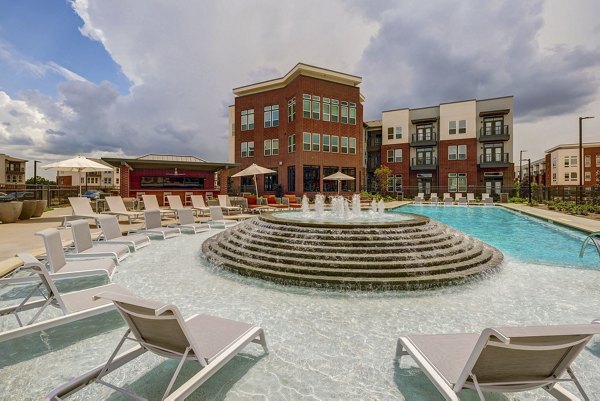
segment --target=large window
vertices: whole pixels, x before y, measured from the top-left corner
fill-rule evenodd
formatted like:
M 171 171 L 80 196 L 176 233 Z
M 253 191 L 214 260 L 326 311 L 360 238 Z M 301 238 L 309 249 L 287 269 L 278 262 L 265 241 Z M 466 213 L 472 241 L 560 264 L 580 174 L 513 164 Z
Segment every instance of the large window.
M 323 106 L 322 117 L 323 121 L 330 121 L 331 106 L 329 98 L 323 98 Z
M 278 155 L 279 153 L 279 144 L 278 139 L 266 139 L 268 140 L 264 140 L 264 154 L 265 156 Z
M 334 153 L 338 153 L 339 151 L 339 136 L 333 135 L 331 137 L 331 152 Z
M 343 180 L 341 183 L 342 189 L 340 189 L 344 192 L 355 192 L 356 184 L 356 179 L 354 180 Z M 346 167 L 348 168 L 343 167 L 341 170 L 342 173 L 352 177 L 356 178 L 356 169 L 354 168 Z
M 308 94 L 303 94 L 303 117 L 306 118 L 311 118 L 311 96 Z
M 356 124 L 356 104 L 351 102 L 349 104 L 349 123 L 352 124 Z
M 275 127 L 279 125 L 279 105 L 272 105 L 270 106 L 265 106 L 264 109 L 264 127 L 267 128 L 271 127 Z
M 564 159 L 564 167 L 569 167 L 570 158 L 569 156 L 565 156 Z
M 303 192 L 320 192 L 320 166 L 303 166 Z
M 389 149 L 387 152 L 387 162 L 390 163 L 398 163 L 402 162 L 402 149 Z
M 450 135 L 457 134 L 457 133 L 462 134 L 466 133 L 466 120 L 452 120 L 454 121 L 449 121 L 449 133 Z
M 596 155 L 596 167 L 600 167 L 600 155 Z
M 570 160 L 571 166 L 572 167 L 576 167 L 577 165 L 577 156 L 571 156 L 571 162 Z
M 585 158 L 585 167 L 591 167 L 591 157 L 590 155 L 586 155 Z
M 288 136 L 288 153 L 291 153 L 295 152 L 296 146 L 296 141 L 295 134 L 291 134 L 293 135 Z
M 348 152 L 348 137 L 342 136 L 341 139 L 341 153 L 343 154 L 347 154 Z
M 450 145 L 452 146 L 448 146 L 448 160 L 466 160 L 467 158 L 466 149 L 466 145 Z
M 311 149 L 311 133 L 304 132 L 303 135 L 303 150 L 306 151 L 310 151 Z
M 448 173 L 448 192 L 467 192 L 467 173 Z
M 242 142 L 241 145 L 241 156 L 242 158 L 247 157 L 253 157 L 254 155 L 254 143 L 253 141 L 251 142 Z
M 331 99 L 331 121 L 334 122 L 338 122 L 339 118 L 339 101 L 335 99 Z
M 402 193 L 402 175 L 392 175 L 388 177 L 387 188 L 388 192 Z
M 288 122 L 290 122 L 294 121 L 296 113 L 296 98 L 294 97 L 288 101 Z
M 205 179 L 198 177 L 176 176 L 141 176 L 140 188 L 183 188 L 204 189 L 204 185 Z
M 344 101 L 342 101 L 341 104 L 341 123 L 347 124 L 348 122 L 348 102 Z
M 288 166 L 287 171 L 287 183 L 288 183 L 287 187 L 287 191 L 292 193 L 295 192 L 295 166 Z
M 394 139 L 394 127 L 388 127 L 387 137 L 389 141 Z
M 266 174 L 262 177 L 264 177 L 264 191 L 273 191 L 275 190 L 275 186 L 278 182 L 278 174 L 277 172 L 275 173 Z M 272 169 L 276 171 L 276 168 Z
M 313 133 L 312 136 L 312 151 L 320 151 L 320 134 L 316 133 Z
M 241 113 L 241 131 L 251 130 L 254 129 L 254 109 L 250 109 L 248 110 L 242 110 Z
M 349 153 L 352 154 L 356 154 L 356 138 L 350 137 L 349 140 Z
M 338 188 L 337 189 L 338 181 L 336 180 L 323 180 L 323 192 L 337 192 Z M 328 166 L 324 166 L 323 169 L 323 176 L 326 177 L 335 173 L 339 170 L 338 167 Z
M 330 152 L 330 135 L 324 134 L 323 135 L 323 152 Z
M 320 97 L 318 96 L 312 96 L 312 119 L 320 120 Z

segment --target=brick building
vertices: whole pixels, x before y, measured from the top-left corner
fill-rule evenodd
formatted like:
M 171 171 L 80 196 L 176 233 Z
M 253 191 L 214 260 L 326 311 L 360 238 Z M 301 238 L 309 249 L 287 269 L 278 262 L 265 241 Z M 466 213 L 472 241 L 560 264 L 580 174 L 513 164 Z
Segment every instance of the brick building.
M 393 173 L 388 182 L 388 192 L 408 194 L 439 192 L 466 192 L 498 194 L 512 188 L 514 179 L 513 148 L 513 98 L 511 96 L 491 99 L 457 101 L 424 108 L 411 109 L 407 108 L 383 111 L 381 122 L 366 122 L 366 140 L 369 144 L 372 136 L 380 130 L 382 135 L 381 148 L 381 164 L 389 167 Z M 367 175 L 367 186 L 371 187 L 371 176 Z M 377 141 L 374 136 L 373 145 Z
M 580 182 L 580 175 L 581 167 L 580 165 L 579 144 L 562 144 L 546 150 L 545 165 L 546 172 L 545 176 L 546 186 L 553 187 L 561 187 L 578 186 Z M 583 183 L 584 187 L 589 188 L 593 186 L 600 185 L 600 142 L 582 144 L 583 152 Z
M 235 104 L 229 108 L 229 125 L 230 129 L 229 152 L 230 162 L 239 163 L 242 170 L 253 163 L 275 170 L 276 173 L 257 177 L 259 193 L 274 193 L 277 184 L 281 185 L 285 193 L 300 193 L 337 192 L 337 181 L 323 181 L 323 177 L 339 171 L 356 178 L 355 181 L 342 182 L 341 192 L 353 193 L 364 188 L 363 124 L 363 98 L 358 87 L 362 79 L 356 76 L 299 63 L 283 77 L 233 89 Z M 232 184 L 242 192 L 254 192 L 254 186 L 250 177 L 235 178 Z

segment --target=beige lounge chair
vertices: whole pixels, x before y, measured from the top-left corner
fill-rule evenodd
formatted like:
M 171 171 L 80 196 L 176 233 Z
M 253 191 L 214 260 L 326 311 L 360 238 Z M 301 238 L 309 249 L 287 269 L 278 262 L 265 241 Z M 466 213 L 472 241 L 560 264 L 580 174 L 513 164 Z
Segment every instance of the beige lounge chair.
M 414 204 L 422 204 L 423 200 L 423 198 L 419 196 L 415 196 L 414 200 L 413 201 Z
M 489 193 L 482 193 L 482 201 L 483 201 L 488 198 L 490 198 Z
M 467 203 L 475 203 L 475 197 L 474 193 L 467 193 L 466 199 L 467 201 Z
M 14 315 L 20 327 L 0 333 L 0 342 L 16 338 L 28 334 L 34 333 L 84 318 L 107 312 L 115 308 L 113 303 L 103 299 L 95 299 L 94 295 L 105 291 L 109 291 L 123 295 L 134 295 L 130 292 L 115 283 L 62 294 L 58 290 L 50 274 L 45 266 L 30 254 L 17 254 L 28 268 L 35 272 L 38 277 L 38 283 L 21 302 L 17 305 L 0 308 L 0 316 Z M 61 310 L 62 316 L 41 321 L 38 321 L 46 308 L 51 305 L 57 307 Z M 28 322 L 24 323 L 18 313 L 29 311 L 37 309 L 33 317 Z M 46 292 L 45 296 L 41 299 L 30 301 L 31 297 L 43 287 Z
M 411 356 L 447 401 L 460 401 L 458 394 L 462 389 L 474 389 L 478 393 L 480 400 L 485 400 L 483 392 L 509 392 L 526 391 L 541 388 L 559 400 L 578 400 L 580 399 L 562 387 L 560 383 L 566 381 L 573 381 L 584 398 L 588 400 L 582 387 L 571 368 L 572 363 L 594 335 L 600 333 L 600 324 L 596 322 L 591 324 L 544 326 L 487 328 L 480 334 L 461 334 L 415 335 L 401 337 L 398 341 L 396 355 L 398 359 L 405 355 Z
M 443 201 L 444 205 L 452 205 L 453 203 L 453 199 L 450 194 L 451 193 L 444 193 L 443 196 Z
M 128 246 L 124 244 L 110 243 L 106 242 L 96 243 L 93 242 L 89 225 L 86 220 L 77 220 L 72 222 L 71 223 L 71 227 L 74 244 L 75 253 L 70 253 L 66 255 L 69 257 L 76 257 L 90 259 L 88 258 L 109 257 L 113 257 L 117 264 L 126 258 L 131 254 Z
M 97 295 L 99 299 L 112 301 L 127 324 L 128 328 L 107 362 L 56 388 L 46 395 L 45 400 L 64 400 L 66 396 L 78 391 L 93 382 L 105 385 L 128 396 L 139 398 L 129 390 L 109 383 L 103 379 L 106 374 L 119 368 L 148 351 L 162 357 L 180 360 L 162 398 L 166 400 L 182 400 L 188 397 L 208 379 L 249 344 L 253 342 L 261 345 L 266 354 L 268 351 L 264 331 L 259 327 L 246 323 L 203 314 L 184 319 L 176 306 L 143 299 L 132 296 L 127 296 L 107 292 Z M 186 359 L 197 362 L 202 369 L 172 392 L 173 386 L 182 366 Z M 117 355 L 127 338 L 139 344 L 129 350 Z
M 225 213 L 226 212 L 228 215 L 233 214 L 241 214 L 242 212 L 242 208 L 238 206 L 232 206 L 231 202 L 228 195 L 218 195 L 218 199 L 219 205 Z
M 91 206 L 89 198 L 83 197 L 69 197 L 68 199 L 70 204 L 72 208 L 72 215 L 68 216 L 62 216 L 63 218 L 62 226 L 65 227 L 67 226 L 69 220 L 80 219 L 94 219 L 94 223 L 97 224 L 97 218 L 102 215 L 94 212 Z
M 150 240 L 147 235 L 139 234 L 130 234 L 126 236 L 122 235 L 118 220 L 115 216 L 100 216 L 98 219 L 102 232 L 102 240 L 109 243 L 124 244 L 128 246 L 135 251 L 146 246 L 150 245 Z
M 238 224 L 238 222 L 234 220 L 225 220 L 220 206 L 209 206 L 211 219 L 207 223 L 212 227 L 214 226 L 219 227 L 224 227 L 226 228 Z
M 164 209 L 159 206 L 156 195 L 142 195 L 145 211 L 159 211 L 161 217 L 165 215 L 171 215 L 176 218 L 174 210 L 169 209 Z
M 455 199 L 454 197 L 455 202 L 457 202 L 458 203 L 460 199 L 461 198 L 463 197 L 462 193 L 457 193 L 459 192 L 455 193 Z
M 206 213 L 210 213 L 210 210 L 204 201 L 204 196 L 200 195 L 192 195 L 192 209 L 193 209 L 199 212 L 202 217 Z
M 160 213 L 157 209 L 152 211 L 146 211 L 144 214 L 144 218 L 145 224 L 143 228 L 139 230 L 130 230 L 129 233 L 136 233 L 145 234 L 151 236 L 156 236 L 165 239 L 171 238 L 180 235 L 181 231 L 177 228 L 169 227 L 162 227 Z
M 438 193 L 432 193 L 430 197 L 429 201 L 431 205 L 437 205 L 439 201 L 437 194 Z
M 419 192 L 417 195 L 417 197 L 418 197 L 423 200 L 424 200 L 425 196 L 424 197 L 424 193 Z M 351 202 L 351 198 L 349 201 Z
M 128 211 L 123 200 L 120 196 L 109 196 L 105 198 L 106 202 L 110 211 L 104 213 L 119 216 L 123 216 L 127 217 L 129 225 L 130 223 L 131 225 L 132 219 L 141 219 L 144 213 L 140 211 Z
M 484 206 L 494 206 L 494 202 L 493 198 L 489 197 L 488 197 L 484 199 L 483 198 L 483 202 Z
M 458 205 L 463 206 L 468 206 L 467 198 L 465 197 L 461 197 L 459 198 L 458 199 Z
M 194 219 L 193 211 L 187 208 L 185 209 L 178 209 L 177 212 L 179 224 L 169 225 L 169 227 L 173 227 L 178 228 L 183 232 L 187 231 L 196 234 L 200 232 L 210 231 L 210 225 L 206 223 L 196 223 Z

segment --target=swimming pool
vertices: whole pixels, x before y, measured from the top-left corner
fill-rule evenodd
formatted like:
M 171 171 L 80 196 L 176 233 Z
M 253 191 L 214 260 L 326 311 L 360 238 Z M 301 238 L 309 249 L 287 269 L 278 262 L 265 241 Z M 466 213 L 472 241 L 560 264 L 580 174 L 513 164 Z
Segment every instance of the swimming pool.
M 200 254 L 201 244 L 210 234 L 187 235 L 165 241 L 153 241 L 152 245 L 134 254 L 120 266 L 113 281 L 128 287 L 141 296 L 175 303 L 186 317 L 201 312 L 253 323 L 265 328 L 270 354 L 263 356 L 260 346 L 251 346 L 203 385 L 190 399 L 197 400 L 444 400 L 409 358 L 403 358 L 400 369 L 393 362 L 397 336 L 409 333 L 479 332 L 482 328 L 495 325 L 586 323 L 600 316 L 600 272 L 593 268 L 565 268 L 558 264 L 523 262 L 509 252 L 502 268 L 490 277 L 461 286 L 431 291 L 370 293 L 350 293 L 302 288 L 291 288 L 238 276 L 206 265 Z M 102 316 L 74 323 L 39 334 L 0 344 L 0 394 L 12 400 L 40 399 L 49 389 L 105 361 L 125 330 L 116 313 L 109 313 Z M 108 376 L 117 384 L 126 384 L 145 397 L 160 397 L 177 363 L 147 355 Z M 576 362 L 576 371 L 591 398 L 600 400 L 600 340 L 594 339 Z M 125 399 L 102 386 L 93 385 L 72 399 Z M 545 392 L 535 391 L 516 395 L 490 396 L 488 400 L 547 400 Z M 184 378 L 197 371 L 193 364 L 186 364 Z M 558 241 L 569 241 L 569 234 L 561 234 Z M 477 400 L 473 392 L 466 399 Z M 564 385 L 572 391 L 577 391 L 569 384 Z

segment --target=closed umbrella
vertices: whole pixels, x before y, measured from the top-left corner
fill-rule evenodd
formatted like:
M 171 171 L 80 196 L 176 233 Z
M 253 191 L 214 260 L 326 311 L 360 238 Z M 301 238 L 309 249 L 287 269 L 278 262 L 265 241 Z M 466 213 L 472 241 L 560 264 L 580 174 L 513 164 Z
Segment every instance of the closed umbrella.
M 355 180 L 355 178 L 345 174 L 340 171 L 330 175 L 323 178 L 323 180 L 337 180 L 338 182 L 338 196 L 340 192 L 341 182 L 342 180 L 347 181 L 351 180 Z
M 77 157 L 57 162 L 42 166 L 43 169 L 50 170 L 72 172 L 78 172 L 79 184 L 79 196 L 81 196 L 81 173 L 100 171 L 110 171 L 112 168 L 99 163 L 82 156 L 77 156 Z
M 252 176 L 254 180 L 255 186 L 256 194 L 258 197 L 258 188 L 256 179 L 256 175 L 268 174 L 272 173 L 276 173 L 276 171 L 256 165 L 254 162 L 252 165 L 241 171 L 231 176 L 233 177 Z

